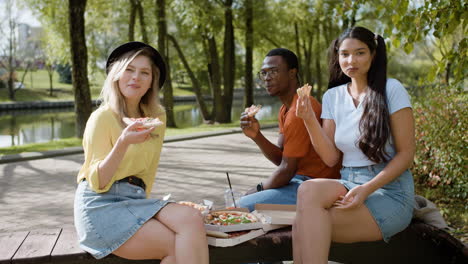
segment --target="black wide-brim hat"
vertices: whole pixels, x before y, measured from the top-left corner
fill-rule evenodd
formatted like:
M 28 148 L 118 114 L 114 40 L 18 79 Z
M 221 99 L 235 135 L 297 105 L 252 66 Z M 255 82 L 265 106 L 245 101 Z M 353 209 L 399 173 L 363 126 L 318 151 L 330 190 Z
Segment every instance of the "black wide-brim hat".
M 162 88 L 166 78 L 166 66 L 162 56 L 156 49 L 149 45 L 142 42 L 133 41 L 135 42 L 129 42 L 121 45 L 114 49 L 109 56 L 107 60 L 106 67 L 106 72 L 108 75 L 112 63 L 119 59 L 122 55 L 130 51 L 136 51 L 146 47 L 150 49 L 153 54 L 151 58 L 156 66 L 158 67 L 160 72 L 159 83 L 159 87 Z

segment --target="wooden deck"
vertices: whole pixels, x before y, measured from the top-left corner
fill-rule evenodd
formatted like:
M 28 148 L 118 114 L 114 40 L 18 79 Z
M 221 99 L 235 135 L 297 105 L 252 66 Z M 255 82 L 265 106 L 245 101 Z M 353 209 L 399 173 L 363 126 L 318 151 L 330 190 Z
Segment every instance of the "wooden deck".
M 388 244 L 383 241 L 347 244 L 332 243 L 330 255 L 330 260 L 345 263 L 383 263 L 406 263 L 411 264 L 420 263 L 429 264 L 433 263 L 456 264 L 468 264 L 468 250 L 466 246 L 446 232 L 422 223 L 412 223 L 408 228 L 393 238 Z M 74 229 L 58 229 L 35 230 L 28 232 L 18 232 L 6 234 L 0 234 L 0 264 L 41 263 L 148 263 L 160 263 L 156 260 L 147 260 L 137 261 L 122 259 L 113 255 L 97 261 L 90 255 L 79 248 L 76 235 Z M 233 247 L 223 248 L 210 247 L 210 263 L 220 264 L 286 260 L 292 260 L 292 251 L 291 228 L 286 228 L 273 231 L 265 235 Z

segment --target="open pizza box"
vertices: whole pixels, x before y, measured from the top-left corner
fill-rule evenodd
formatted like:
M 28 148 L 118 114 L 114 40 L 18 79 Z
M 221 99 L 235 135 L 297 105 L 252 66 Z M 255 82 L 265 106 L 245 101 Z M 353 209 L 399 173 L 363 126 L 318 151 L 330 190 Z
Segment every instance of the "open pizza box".
M 296 214 L 296 205 L 291 205 L 269 204 L 256 204 L 255 209 L 252 213 L 261 219 L 264 223 L 276 225 L 292 225 L 294 221 Z
M 257 204 L 252 214 L 258 218 L 258 222 L 242 224 L 226 225 L 219 225 L 205 224 L 205 228 L 207 231 L 208 237 L 207 237 L 209 245 L 220 247 L 228 247 L 236 245 L 260 236 L 270 231 L 284 227 L 293 223 L 295 215 L 295 205 Z M 238 208 L 230 210 L 218 210 L 213 212 L 232 211 L 248 212 L 247 208 Z

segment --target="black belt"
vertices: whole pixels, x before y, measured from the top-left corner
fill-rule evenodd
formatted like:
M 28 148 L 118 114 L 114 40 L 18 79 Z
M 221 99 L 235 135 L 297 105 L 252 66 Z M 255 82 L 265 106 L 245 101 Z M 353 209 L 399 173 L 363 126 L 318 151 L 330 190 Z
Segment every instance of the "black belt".
M 138 186 L 146 190 L 146 186 L 143 180 L 135 176 L 130 176 L 128 177 L 127 177 L 117 181 L 115 182 L 127 182 L 133 185 Z

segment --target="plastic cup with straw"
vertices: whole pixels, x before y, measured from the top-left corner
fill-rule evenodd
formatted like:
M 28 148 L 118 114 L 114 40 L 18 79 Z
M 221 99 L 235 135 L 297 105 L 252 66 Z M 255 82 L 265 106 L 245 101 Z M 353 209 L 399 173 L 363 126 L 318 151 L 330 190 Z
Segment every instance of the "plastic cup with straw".
M 231 183 L 230 179 L 229 174 L 230 173 L 226 172 L 228 182 L 231 195 L 233 201 L 234 207 L 237 207 L 235 200 L 234 194 Z

